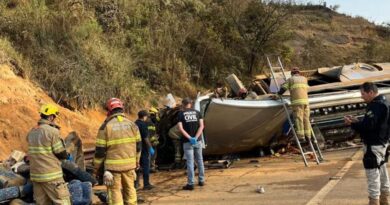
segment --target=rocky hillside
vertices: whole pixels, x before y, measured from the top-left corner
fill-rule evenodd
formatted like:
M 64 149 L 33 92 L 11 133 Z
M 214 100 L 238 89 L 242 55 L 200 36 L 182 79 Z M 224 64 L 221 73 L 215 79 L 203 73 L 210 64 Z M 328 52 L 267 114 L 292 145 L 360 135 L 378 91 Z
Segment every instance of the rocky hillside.
M 357 61 L 366 62 L 384 62 L 390 60 L 389 54 L 390 48 L 390 28 L 385 26 L 378 26 L 361 17 L 357 17 L 353 18 L 343 14 L 338 13 L 328 8 L 320 6 L 299 6 L 292 16 L 289 28 L 292 34 L 292 39 L 288 40 L 286 45 L 293 49 L 293 54 L 290 59 L 291 64 L 297 64 L 307 68 L 312 68 L 324 66 L 331 66 L 352 63 Z

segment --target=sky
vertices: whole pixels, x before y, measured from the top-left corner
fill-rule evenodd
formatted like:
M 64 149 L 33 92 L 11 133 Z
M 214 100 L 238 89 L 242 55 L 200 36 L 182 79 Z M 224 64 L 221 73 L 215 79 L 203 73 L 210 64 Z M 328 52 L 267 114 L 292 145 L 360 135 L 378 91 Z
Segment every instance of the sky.
M 340 6 L 337 11 L 340 13 L 344 13 L 348 15 L 355 16 L 361 16 L 367 19 L 372 22 L 374 22 L 377 24 L 390 23 L 390 0 L 304 0 L 300 1 L 306 3 L 311 1 L 313 4 L 317 4 L 320 2 L 326 2 L 328 7 L 331 5 L 338 5 Z

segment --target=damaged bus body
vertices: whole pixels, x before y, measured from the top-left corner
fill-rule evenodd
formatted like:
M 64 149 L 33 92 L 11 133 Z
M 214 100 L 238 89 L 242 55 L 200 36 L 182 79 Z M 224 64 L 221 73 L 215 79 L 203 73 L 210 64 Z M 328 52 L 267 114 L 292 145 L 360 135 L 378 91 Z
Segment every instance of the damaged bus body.
M 270 100 L 269 96 L 276 92 L 274 84 L 268 76 L 260 76 L 255 81 L 262 82 L 258 85 L 263 85 L 261 89 L 267 93 L 256 93 L 259 95 L 254 99 L 241 100 L 213 98 L 209 95 L 198 97 L 195 103 L 195 107 L 204 115 L 205 127 L 204 133 L 207 144 L 205 151 L 205 155 L 221 155 L 241 152 L 269 146 L 272 139 L 281 135 L 286 118 L 281 101 Z M 321 68 L 317 70 L 302 73 L 309 79 L 309 99 L 312 123 L 314 130 L 320 130 L 325 141 L 338 142 L 347 140 L 352 134 L 351 129 L 344 125 L 343 118 L 346 115 L 362 116 L 365 110 L 366 105 L 360 97 L 360 93 L 359 86 L 366 81 L 376 82 L 379 88 L 379 92 L 390 99 L 390 63 L 382 63 L 380 64 L 357 64 L 327 68 Z M 289 96 L 284 96 L 284 103 L 289 104 Z M 275 79 L 279 84 L 284 81 L 281 79 Z

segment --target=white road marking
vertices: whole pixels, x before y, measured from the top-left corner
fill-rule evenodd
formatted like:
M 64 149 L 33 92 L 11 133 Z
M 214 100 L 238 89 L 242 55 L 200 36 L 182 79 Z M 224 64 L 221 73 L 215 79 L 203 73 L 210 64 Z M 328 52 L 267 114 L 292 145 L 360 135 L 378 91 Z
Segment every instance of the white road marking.
M 321 203 L 329 192 L 337 185 L 342 178 L 349 170 L 356 161 L 361 157 L 363 153 L 362 149 L 358 149 L 352 157 L 350 162 L 349 160 L 343 167 L 333 178 L 335 178 L 338 180 L 330 180 L 306 205 L 317 205 L 321 204 Z

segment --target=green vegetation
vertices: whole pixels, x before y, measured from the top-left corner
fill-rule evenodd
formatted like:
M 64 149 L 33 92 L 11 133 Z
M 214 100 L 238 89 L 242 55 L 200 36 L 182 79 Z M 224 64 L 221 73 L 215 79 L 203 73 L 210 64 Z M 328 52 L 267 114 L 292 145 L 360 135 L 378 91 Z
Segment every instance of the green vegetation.
M 298 5 L 271 3 L 264 3 L 258 0 L 86 0 L 5 0 L 0 2 L 0 49 L 5 51 L 19 65 L 25 76 L 37 81 L 54 99 L 63 105 L 73 109 L 91 107 L 102 104 L 109 97 L 115 96 L 125 99 L 129 108 L 141 104 L 146 100 L 155 105 L 155 99 L 151 99 L 151 90 L 164 93 L 169 92 L 182 96 L 189 95 L 194 96 L 199 89 L 213 85 L 215 81 L 224 79 L 226 75 L 232 72 L 247 80 L 251 75 L 263 72 L 266 63 L 263 57 L 267 54 L 280 54 L 287 65 L 296 65 L 306 68 L 335 65 L 354 62 L 358 56 L 361 60 L 388 61 L 390 55 L 389 30 L 388 26 L 377 27 L 365 20 L 351 18 L 337 13 L 333 10 L 319 5 Z

